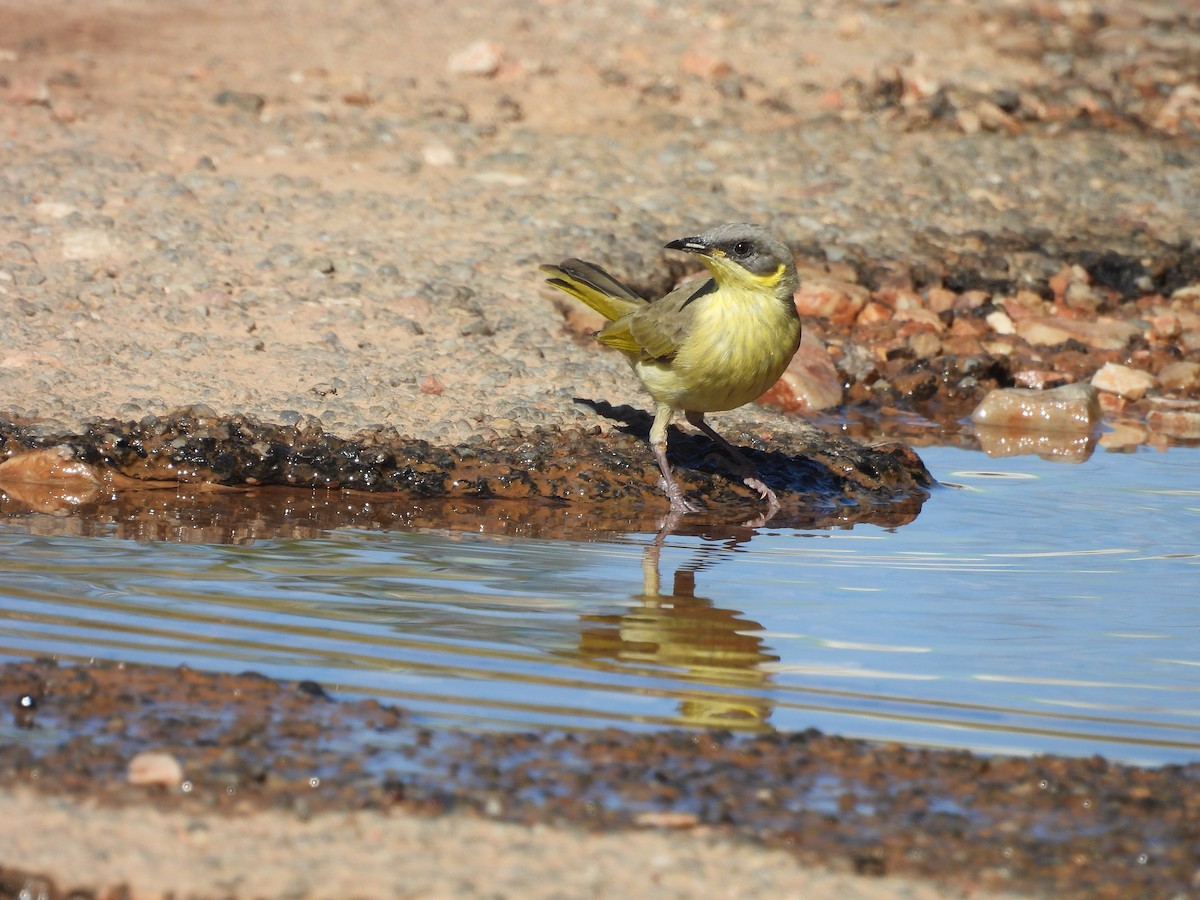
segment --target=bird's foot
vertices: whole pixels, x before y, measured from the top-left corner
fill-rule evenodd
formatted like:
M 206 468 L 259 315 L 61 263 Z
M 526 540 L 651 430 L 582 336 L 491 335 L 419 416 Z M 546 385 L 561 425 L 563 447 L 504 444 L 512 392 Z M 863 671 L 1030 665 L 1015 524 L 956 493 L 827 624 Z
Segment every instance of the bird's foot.
M 657 486 L 667 495 L 672 515 L 678 515 L 688 513 L 699 512 L 702 508 L 686 500 L 677 482 L 672 479 L 660 478 Z
M 769 507 L 772 515 L 780 509 L 780 505 L 777 497 L 774 491 L 758 478 L 755 476 L 748 476 L 743 479 L 743 483 L 748 487 L 758 492 L 761 499 L 767 501 Z

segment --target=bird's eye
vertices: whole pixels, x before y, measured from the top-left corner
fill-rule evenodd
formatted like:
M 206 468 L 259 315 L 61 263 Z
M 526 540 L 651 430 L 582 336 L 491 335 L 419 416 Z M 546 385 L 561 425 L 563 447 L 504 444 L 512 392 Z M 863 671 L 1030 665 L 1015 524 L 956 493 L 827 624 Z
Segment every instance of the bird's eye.
M 748 241 L 738 241 L 733 248 L 734 252 L 737 256 L 744 257 L 750 254 L 752 250 L 752 244 Z

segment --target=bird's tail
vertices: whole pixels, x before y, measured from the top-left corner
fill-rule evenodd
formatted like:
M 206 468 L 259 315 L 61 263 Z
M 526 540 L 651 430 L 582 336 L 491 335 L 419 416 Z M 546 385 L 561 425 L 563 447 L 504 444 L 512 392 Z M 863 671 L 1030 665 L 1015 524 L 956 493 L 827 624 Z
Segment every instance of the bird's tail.
M 542 265 L 540 269 L 553 277 L 547 278 L 548 283 L 583 302 L 610 321 L 614 321 L 644 305 L 648 302 L 598 266 L 572 257 L 557 265 Z

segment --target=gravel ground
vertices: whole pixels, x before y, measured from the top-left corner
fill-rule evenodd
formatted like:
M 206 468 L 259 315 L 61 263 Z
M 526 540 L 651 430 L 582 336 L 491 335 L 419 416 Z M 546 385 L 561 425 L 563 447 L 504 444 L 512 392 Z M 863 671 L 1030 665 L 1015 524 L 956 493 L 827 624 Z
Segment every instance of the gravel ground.
M 1113 389 L 1103 395 L 1106 415 L 1132 417 L 1133 443 L 1153 439 L 1154 400 L 1192 417 L 1200 390 L 1200 269 L 1193 234 L 1200 201 L 1200 22 L 1193 6 L 1162 2 L 838 2 L 670 5 L 552 0 L 431 6 L 411 0 L 324 0 L 154 3 L 149 0 L 0 1 L 0 417 L 33 438 L 78 435 L 102 420 L 152 424 L 186 406 L 292 429 L 314 420 L 331 436 L 392 433 L 439 448 L 522 441 L 531 433 L 615 434 L 623 425 L 580 400 L 646 408 L 623 360 L 576 339 L 591 323 L 541 285 L 535 265 L 573 255 L 596 260 L 647 293 L 664 291 L 686 272 L 662 243 L 724 221 L 762 221 L 792 242 L 811 285 L 806 325 L 839 396 L 873 410 L 899 408 L 945 424 L 959 417 L 991 386 L 1041 386 L 1090 378 L 1105 362 L 1133 368 L 1148 379 L 1147 400 Z M 557 842 L 594 839 L 523 831 L 510 893 L 526 893 L 536 860 L 568 855 Z M 61 814 L 84 826 L 99 819 L 21 794 L 25 833 L 57 834 Z M 655 867 L 642 834 L 619 841 L 598 878 L 616 887 L 624 859 L 638 872 Z M 788 419 L 753 408 L 718 418 L 754 440 L 788 429 Z M 478 855 L 447 852 L 462 874 L 429 887 L 431 895 L 478 893 Z M 688 862 L 672 870 L 734 895 L 746 883 Z M 877 881 L 870 897 L 926 891 Z M 468 836 L 463 822 L 444 822 L 427 833 Z M 197 893 L 240 893 L 237 876 Z M 297 852 L 283 837 L 273 848 L 288 860 Z

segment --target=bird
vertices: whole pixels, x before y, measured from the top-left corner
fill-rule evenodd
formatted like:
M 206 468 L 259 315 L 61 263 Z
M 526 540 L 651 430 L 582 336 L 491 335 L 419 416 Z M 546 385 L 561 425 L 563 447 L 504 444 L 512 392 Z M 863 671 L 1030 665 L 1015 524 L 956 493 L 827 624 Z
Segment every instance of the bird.
M 696 512 L 699 508 L 686 499 L 667 459 L 667 429 L 677 411 L 731 456 L 739 477 L 767 503 L 772 516 L 779 508 L 778 496 L 759 477 L 749 459 L 705 422 L 706 413 L 735 409 L 760 397 L 780 378 L 800 344 L 801 323 L 793 298 L 799 282 L 792 252 L 782 240 L 760 224 L 738 223 L 717 226 L 700 234 L 667 242 L 664 248 L 697 255 L 712 276 L 701 284 L 685 283 L 659 299 L 649 302 L 597 265 L 574 258 L 540 268 L 552 286 L 580 300 L 609 321 L 593 338 L 623 353 L 656 406 L 649 439 L 672 514 Z

